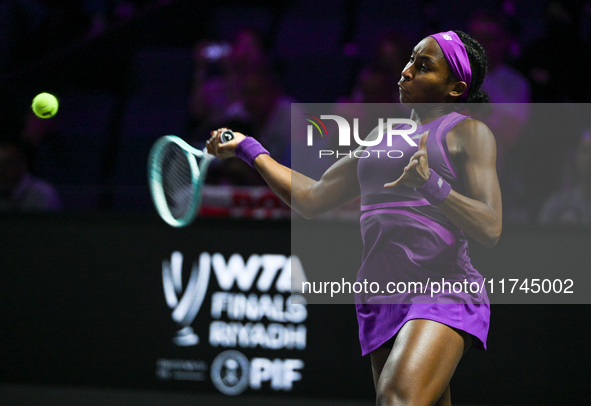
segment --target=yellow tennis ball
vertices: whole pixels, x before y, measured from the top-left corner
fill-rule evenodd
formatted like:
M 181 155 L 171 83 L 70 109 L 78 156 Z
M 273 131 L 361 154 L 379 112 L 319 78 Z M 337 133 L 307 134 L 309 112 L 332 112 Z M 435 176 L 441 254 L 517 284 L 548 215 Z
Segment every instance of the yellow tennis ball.
M 57 98 L 51 94 L 47 93 L 40 93 L 33 99 L 32 108 L 34 112 L 38 117 L 46 119 L 53 117 L 57 113 L 59 104 Z

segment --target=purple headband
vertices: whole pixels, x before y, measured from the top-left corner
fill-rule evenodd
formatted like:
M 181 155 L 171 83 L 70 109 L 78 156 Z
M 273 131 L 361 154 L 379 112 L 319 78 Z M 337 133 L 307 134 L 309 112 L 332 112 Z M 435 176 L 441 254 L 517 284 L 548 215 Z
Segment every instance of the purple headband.
M 465 91 L 459 98 L 466 98 L 471 84 L 471 67 L 466 49 L 463 43 L 457 34 L 451 30 L 446 32 L 442 32 L 431 35 L 438 43 L 455 76 L 461 81 L 463 81 L 468 85 Z

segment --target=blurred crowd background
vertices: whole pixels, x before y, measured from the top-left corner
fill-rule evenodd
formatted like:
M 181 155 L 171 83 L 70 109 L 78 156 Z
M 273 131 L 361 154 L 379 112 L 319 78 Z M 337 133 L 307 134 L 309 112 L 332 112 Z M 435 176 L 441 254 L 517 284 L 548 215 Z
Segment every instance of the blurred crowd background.
M 488 50 L 489 72 L 484 85 L 495 105 L 488 113 L 478 117 L 491 127 L 498 143 L 498 169 L 503 195 L 505 224 L 591 224 L 591 114 L 591 76 L 587 65 L 591 57 L 591 0 L 485 0 L 477 2 L 368 0 L 217 1 L 171 0 L 0 0 L 0 211 L 52 210 L 57 211 L 152 211 L 146 180 L 146 160 L 150 146 L 160 135 L 175 134 L 202 148 L 211 130 L 223 125 L 257 137 L 277 160 L 289 166 L 291 103 L 398 103 L 397 81 L 414 45 L 427 34 L 456 28 L 472 35 Z M 210 201 L 227 206 L 253 205 L 266 195 L 261 177 L 241 161 L 234 159 L 212 165 L 208 178 Z M 60 112 L 50 120 L 37 119 L 30 110 L 31 99 L 40 92 L 52 92 L 60 101 Z M 281 202 L 263 199 L 272 208 L 283 209 Z M 548 103 L 548 108 L 532 108 L 531 103 Z M 228 214 L 209 210 L 212 215 Z

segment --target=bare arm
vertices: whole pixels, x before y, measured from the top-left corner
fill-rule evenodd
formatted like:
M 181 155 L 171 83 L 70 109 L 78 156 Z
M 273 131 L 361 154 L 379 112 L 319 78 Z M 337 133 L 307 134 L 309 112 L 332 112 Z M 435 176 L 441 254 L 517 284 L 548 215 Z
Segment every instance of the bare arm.
M 341 206 L 358 196 L 360 192 L 357 177 L 357 158 L 344 157 L 331 166 L 323 175 L 321 179 L 317 181 L 280 164 L 267 154 L 260 154 L 255 160 L 254 165 L 271 189 L 289 206 L 305 218 L 311 218 Z M 207 145 L 209 152 L 222 159 L 234 156 L 234 150 L 237 144 L 244 139 L 244 135 L 235 132 L 236 139 L 223 145 L 218 142 L 217 133 L 214 133 Z
M 464 175 L 466 196 L 460 194 L 453 190 L 449 194 L 437 207 L 449 220 L 449 221 L 488 248 L 492 248 L 499 239 L 502 228 L 502 213 L 501 194 L 496 171 L 496 143 L 493 135 L 486 125 L 479 121 L 470 119 L 460 122 L 447 136 L 448 145 Z M 415 188 L 421 187 L 429 178 L 428 158 L 426 152 L 426 143 L 428 132 L 420 140 L 419 150 L 411 158 L 401 177 L 395 181 L 385 185 L 385 187 L 393 187 L 402 184 Z
M 488 248 L 492 248 L 497 243 L 502 230 L 502 209 L 501 194 L 496 169 L 496 144 L 494 136 L 487 126 L 477 120 L 466 120 L 459 124 L 448 135 L 448 143 L 455 143 L 458 149 L 459 161 L 463 169 L 466 197 L 452 190 L 446 199 L 437 206 L 451 222 Z

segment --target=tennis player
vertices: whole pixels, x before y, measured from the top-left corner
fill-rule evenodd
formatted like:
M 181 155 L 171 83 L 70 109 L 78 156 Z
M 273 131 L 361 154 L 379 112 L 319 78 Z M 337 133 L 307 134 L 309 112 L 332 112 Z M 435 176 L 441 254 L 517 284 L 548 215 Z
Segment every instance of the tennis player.
M 471 266 L 465 233 L 488 248 L 493 247 L 500 237 L 502 226 L 501 195 L 496 172 L 496 143 L 493 135 L 485 124 L 457 112 L 484 106 L 489 97 L 480 89 L 486 72 L 487 59 L 482 46 L 462 31 L 448 31 L 426 37 L 416 45 L 398 83 L 401 103 L 412 108 L 411 118 L 417 125 L 416 134 L 421 134 L 418 148 L 395 136 L 391 147 L 386 146 L 385 137 L 380 145 L 358 149 L 401 149 L 410 160 L 377 158 L 378 154 L 370 154 L 370 158 L 344 157 L 331 166 L 318 181 L 278 164 L 255 139 L 238 133 L 233 141 L 221 145 L 215 130 L 206 147 L 220 159 L 237 156 L 256 168 L 272 189 L 290 206 L 305 217 L 310 218 L 338 207 L 361 195 L 361 228 L 364 244 L 362 263 L 357 280 L 419 280 L 444 275 L 454 281 L 482 284 L 484 278 Z M 402 294 L 389 296 L 357 295 L 356 305 L 362 354 L 370 354 L 378 405 L 451 405 L 449 382 L 462 356 L 471 346 L 485 350 L 491 312 L 485 289 L 477 292 L 447 292 L 436 294 L 431 302 Z

